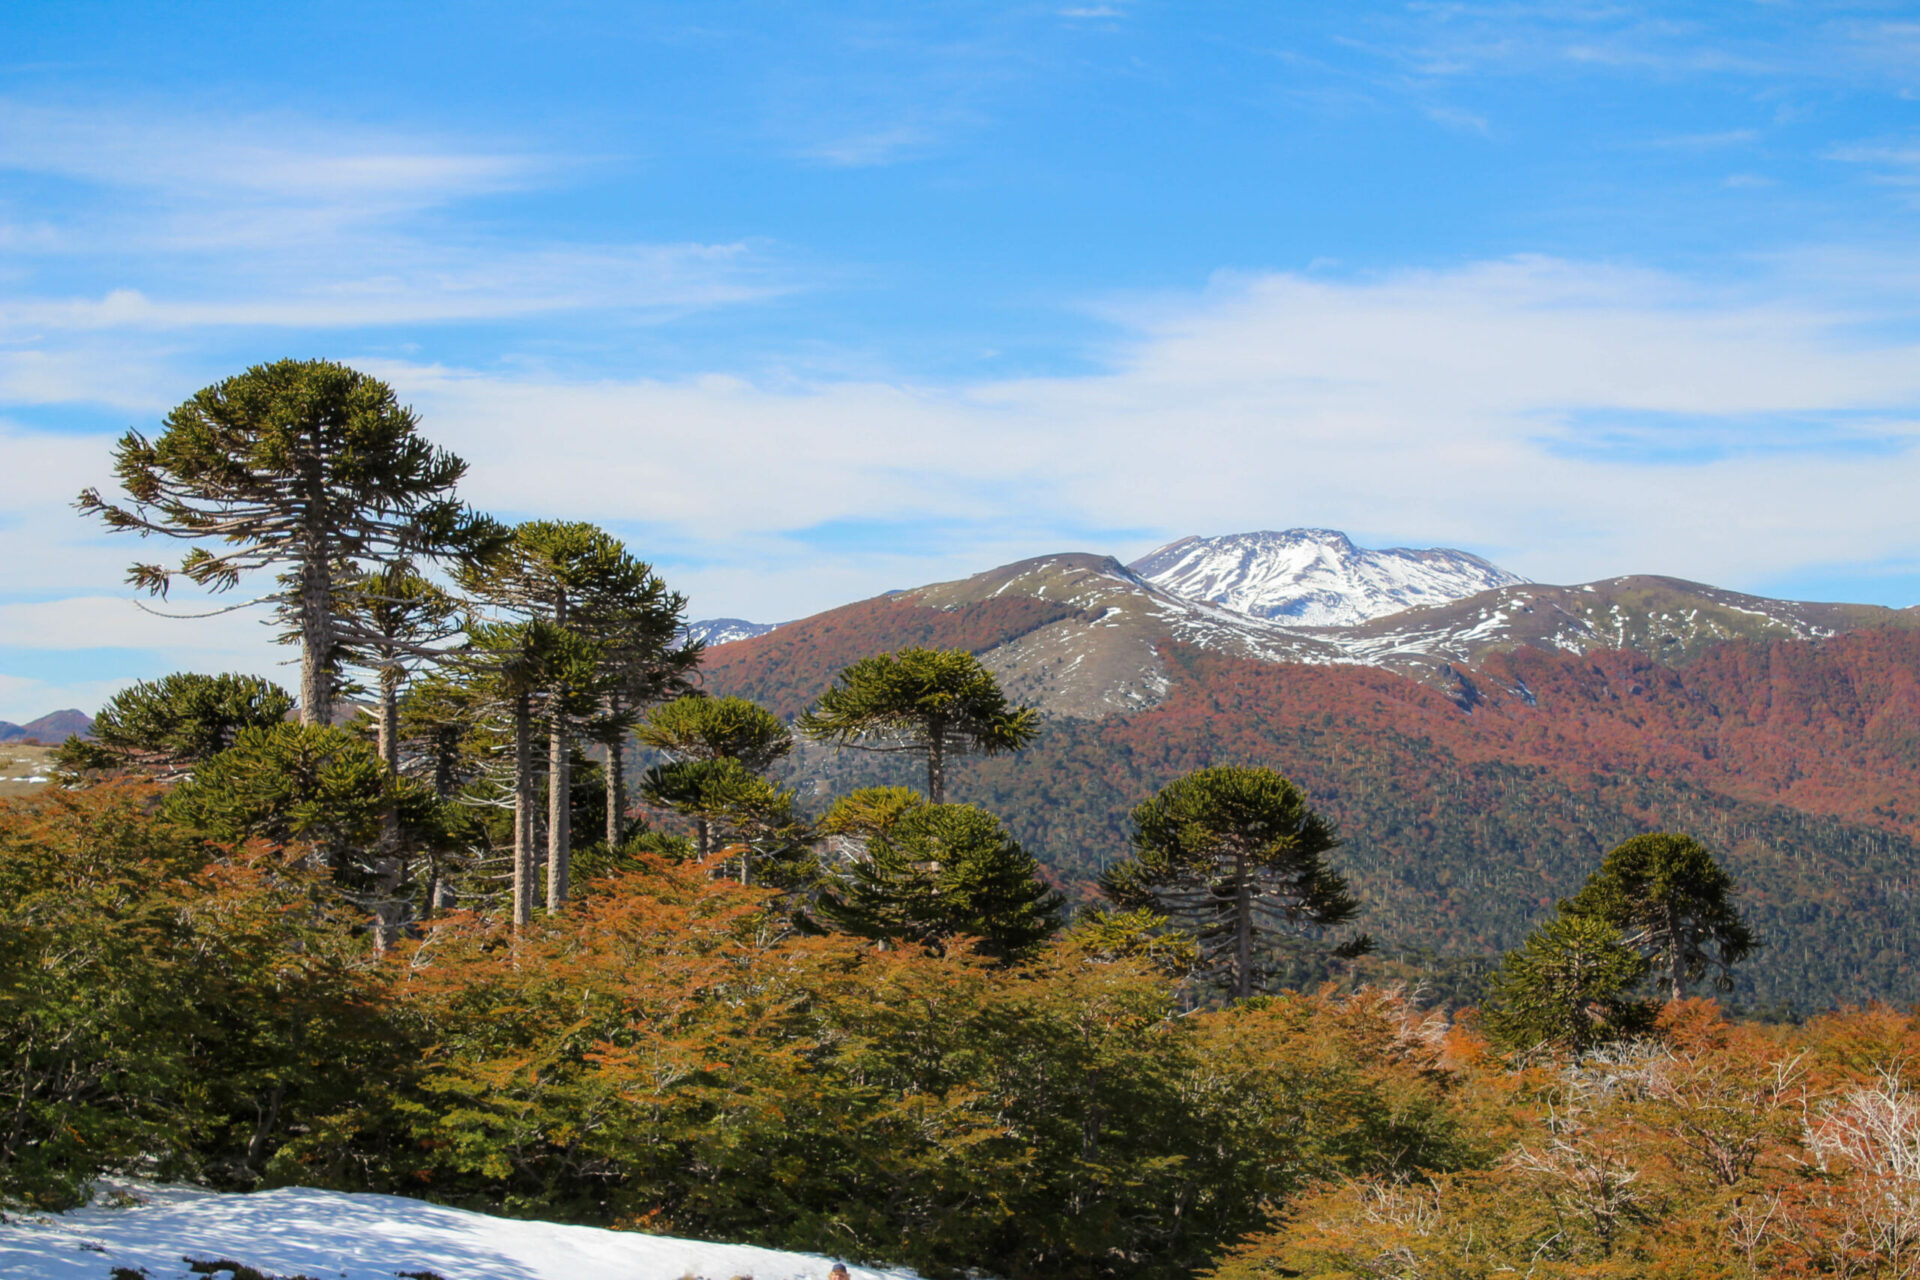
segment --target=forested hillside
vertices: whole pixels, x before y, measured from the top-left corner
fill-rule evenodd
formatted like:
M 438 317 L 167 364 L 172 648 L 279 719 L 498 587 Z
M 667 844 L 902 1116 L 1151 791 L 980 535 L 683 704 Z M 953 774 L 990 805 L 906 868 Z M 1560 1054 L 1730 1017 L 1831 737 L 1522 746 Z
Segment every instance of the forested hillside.
M 1737 1003 L 1789 1012 L 1866 999 L 1920 1000 L 1920 924 L 1911 913 L 1912 869 L 1920 860 L 1920 634 L 1881 629 L 1816 640 L 1734 641 L 1708 647 L 1679 667 L 1627 649 L 1577 655 L 1530 648 L 1491 653 L 1480 669 L 1456 668 L 1444 689 L 1375 667 L 1263 663 L 1169 642 L 1160 651 L 1172 684 L 1159 706 L 1097 720 L 1054 716 L 1037 746 L 1019 755 L 956 765 L 954 793 L 998 811 L 1063 883 L 1083 885 L 1125 849 L 1129 808 L 1175 776 L 1217 762 L 1265 763 L 1296 779 L 1341 826 L 1347 844 L 1334 856 L 1367 906 L 1362 922 L 1389 955 L 1487 956 L 1512 946 L 1623 837 L 1656 827 L 1691 831 L 1722 852 L 1768 945 L 1738 976 Z M 781 633 L 717 650 L 706 664 L 710 689 L 762 699 L 785 714 L 798 710 L 847 655 L 921 642 L 921 635 L 983 650 L 1050 620 L 1045 609 L 1006 598 L 939 611 L 882 599 L 800 623 L 808 642 L 794 647 Z M 812 780 L 818 799 L 870 780 L 910 781 L 910 766 L 880 756 L 805 750 L 789 769 Z

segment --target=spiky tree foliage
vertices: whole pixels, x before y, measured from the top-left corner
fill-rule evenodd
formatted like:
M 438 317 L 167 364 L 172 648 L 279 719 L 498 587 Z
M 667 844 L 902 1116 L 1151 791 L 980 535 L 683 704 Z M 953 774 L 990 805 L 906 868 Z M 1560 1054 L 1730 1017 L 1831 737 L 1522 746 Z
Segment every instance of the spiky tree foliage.
M 557 910 L 567 899 L 572 841 L 569 773 L 573 738 L 597 716 L 610 723 L 622 737 L 644 700 L 679 690 L 699 657 L 699 646 L 674 645 L 683 628 L 684 596 L 669 591 L 648 565 L 632 556 L 618 540 L 594 525 L 578 522 L 535 521 L 517 525 L 499 553 L 461 573 L 462 586 L 493 608 L 521 621 L 523 639 L 540 639 L 550 659 L 531 663 L 514 658 L 516 743 L 526 714 L 538 703 L 548 734 L 548 908 Z M 523 799 L 528 795 L 531 764 L 517 748 L 515 794 Z M 565 648 L 565 661 L 553 660 Z
M 611 613 L 600 626 L 602 704 L 585 725 L 585 735 L 604 750 L 605 844 L 610 851 L 618 848 L 629 837 L 627 754 L 629 740 L 644 709 L 664 699 L 685 693 L 705 649 L 701 643 L 673 644 L 683 633 L 662 634 L 665 614 L 642 599 L 631 611 Z
M 1112 866 L 1099 880 L 1103 892 L 1122 908 L 1156 910 L 1197 935 L 1203 969 L 1226 974 L 1234 998 L 1251 996 L 1259 983 L 1257 946 L 1264 937 L 1334 926 L 1351 919 L 1359 907 L 1340 876 L 1328 867 L 1324 855 L 1340 844 L 1332 824 L 1308 807 L 1305 795 L 1289 780 L 1268 768 L 1224 765 L 1200 770 L 1176 780 L 1133 810 L 1133 856 Z M 1342 954 L 1358 954 L 1370 945 L 1364 935 L 1342 946 Z
M 330 724 L 341 647 L 369 637 L 347 611 L 361 571 L 412 558 L 471 555 L 497 539 L 499 528 L 462 507 L 452 494 L 466 464 L 416 434 L 417 419 L 384 382 L 333 362 L 285 360 L 253 368 L 201 391 L 170 412 L 157 439 L 130 430 L 115 447 L 115 469 L 129 503 L 113 503 L 89 488 L 77 500 L 80 511 L 101 517 L 111 529 L 198 542 L 174 568 L 143 561 L 129 569 L 130 583 L 163 597 L 177 574 L 214 591 L 229 590 L 262 569 L 276 574 L 277 588 L 262 597 L 299 636 L 302 649 L 301 717 L 308 724 Z
M 92 742 L 72 737 L 61 747 L 56 761 L 71 777 L 92 770 L 123 770 L 167 779 L 231 747 L 241 730 L 281 723 L 295 706 L 290 694 L 264 678 L 234 673 L 218 675 L 175 673 L 153 682 L 140 682 L 110 698 L 93 723 Z
M 732 759 L 754 773 L 763 772 L 793 749 L 792 731 L 778 717 L 748 699 L 690 694 L 655 707 L 634 732 L 642 743 L 663 753 L 674 761 Z
M 683 760 L 652 768 L 643 775 L 642 792 L 648 803 L 667 808 L 695 819 L 697 856 L 704 858 L 717 851 L 727 854 L 742 885 L 761 881 L 790 889 L 806 878 L 814 862 L 806 848 L 812 832 L 794 811 L 794 790 L 776 786 L 733 758 Z
M 376 751 L 394 775 L 399 773 L 398 715 L 401 690 L 413 673 L 423 666 L 452 656 L 442 648 L 463 633 L 465 602 L 419 573 L 412 563 L 398 562 L 356 575 L 344 604 L 344 614 L 355 622 L 359 638 L 343 647 L 345 663 L 368 670 L 374 677 L 377 691 Z
M 410 683 L 398 703 L 396 726 L 403 770 L 427 783 L 442 801 L 452 801 L 459 790 L 476 780 L 484 771 L 484 745 L 481 741 L 487 706 L 477 687 L 459 669 L 437 671 Z
M 928 795 L 936 805 L 944 801 L 945 761 L 950 754 L 974 753 L 989 755 L 1020 750 L 1035 740 L 1041 730 L 1038 710 L 1011 705 L 992 674 L 974 655 L 965 651 L 910 648 L 857 661 L 839 673 L 834 684 L 796 723 L 801 733 L 810 738 L 865 750 L 918 752 L 926 755 Z
M 1713 971 L 1717 988 L 1731 989 L 1731 968 L 1760 944 L 1734 905 L 1736 884 L 1705 847 L 1686 835 L 1655 833 L 1632 837 L 1612 850 L 1576 896 L 1563 905 L 1564 912 L 1597 918 L 1621 932 L 1625 944 L 1640 950 L 1667 989 L 1668 999 L 1682 1000 L 1688 986 Z
M 867 839 L 886 834 L 905 816 L 929 805 L 927 798 L 905 787 L 874 786 L 856 789 L 836 799 L 819 821 L 819 829 L 825 834 Z
M 674 767 L 649 771 L 645 789 L 649 802 L 672 808 L 695 819 L 697 848 L 704 857 L 711 847 L 709 823 L 716 810 L 707 805 L 707 797 L 719 802 L 753 789 L 735 773 L 760 774 L 792 750 L 792 732 L 776 717 L 750 700 L 734 697 L 715 698 L 693 692 L 655 707 L 633 731 L 641 743 L 667 756 Z M 737 770 L 699 768 L 720 761 L 731 762 Z
M 398 562 L 353 577 L 346 612 L 367 636 L 343 648 L 345 664 L 365 669 L 373 675 L 376 689 L 376 750 L 392 780 L 400 778 L 399 700 L 404 683 L 417 667 L 452 656 L 442 648 L 461 634 L 464 624 L 462 601 L 425 577 L 410 563 Z M 403 847 L 398 813 L 391 800 L 382 821 L 380 875 L 389 889 L 385 902 L 396 910 L 407 906 L 394 891 L 407 876 L 408 851 Z M 402 921 L 382 921 L 383 938 L 393 935 Z
M 1492 978 L 1483 1017 L 1493 1039 L 1508 1049 L 1522 1051 L 1544 1046 L 1579 1054 L 1601 1043 L 1642 1033 L 1651 1026 L 1655 1009 L 1631 994 L 1648 973 L 1647 959 L 1623 940 L 1619 929 L 1597 916 L 1570 914 L 1562 910 L 1531 933 L 1519 949 L 1508 954 Z
M 913 942 L 940 951 L 958 937 L 978 939 L 982 951 L 1006 962 L 1027 955 L 1062 927 L 1064 899 L 1040 878 L 1038 866 L 994 816 L 970 805 L 928 804 L 907 809 L 882 832 L 869 836 L 865 856 L 846 867 L 835 882 L 823 887 L 817 903 L 818 919 L 839 931 L 880 940 Z
M 174 822 L 228 844 L 254 839 L 305 847 L 328 867 L 338 888 L 352 901 L 373 914 L 375 948 L 383 950 L 393 940 L 400 913 L 394 905 L 404 886 L 384 868 L 380 837 L 383 819 L 392 814 L 405 847 L 440 847 L 448 841 L 441 805 L 428 789 L 408 779 L 393 779 L 366 743 L 340 728 L 285 723 L 243 730 L 232 747 L 209 760 L 168 794 L 165 811 Z

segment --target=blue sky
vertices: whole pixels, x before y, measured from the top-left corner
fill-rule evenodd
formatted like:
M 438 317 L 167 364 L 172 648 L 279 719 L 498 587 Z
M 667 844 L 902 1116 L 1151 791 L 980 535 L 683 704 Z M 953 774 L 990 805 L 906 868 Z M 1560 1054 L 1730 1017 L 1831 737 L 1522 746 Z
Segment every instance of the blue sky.
M 0 719 L 87 706 L 132 677 L 278 660 L 246 615 L 183 623 L 139 613 L 119 580 L 136 547 L 83 525 L 65 505 L 81 486 L 106 481 L 109 441 L 220 377 L 283 355 L 338 357 L 384 376 L 472 466 L 468 497 L 500 515 L 593 518 L 615 528 L 705 615 L 777 619 L 1039 553 L 1084 548 L 1132 557 L 1183 534 L 1325 524 L 1371 544 L 1462 545 L 1541 581 L 1660 571 L 1768 594 L 1920 602 L 1920 118 L 1920 4 L 1065 3 L 1052 4 L 10 4 L 0 49 L 0 612 Z

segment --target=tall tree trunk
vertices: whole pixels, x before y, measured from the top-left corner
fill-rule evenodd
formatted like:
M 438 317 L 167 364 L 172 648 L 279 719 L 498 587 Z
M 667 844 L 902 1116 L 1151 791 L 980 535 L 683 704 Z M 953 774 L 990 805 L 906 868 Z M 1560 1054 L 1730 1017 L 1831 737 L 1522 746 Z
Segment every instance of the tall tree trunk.
M 556 707 L 549 725 L 549 749 L 548 866 L 547 905 L 549 910 L 557 910 L 567 901 L 571 841 L 570 748 L 565 714 Z
M 300 706 L 301 723 L 310 726 L 332 724 L 334 627 L 332 589 L 332 569 L 323 546 L 311 543 L 301 569 L 299 619 L 303 643 Z
M 1243 999 L 1252 995 L 1252 946 L 1253 922 L 1252 885 L 1245 864 L 1245 854 L 1238 854 L 1236 858 L 1237 885 L 1235 898 L 1236 962 L 1235 988 L 1234 992 L 1236 999 Z
M 405 878 L 401 855 L 397 805 L 392 790 L 398 780 L 397 697 L 402 673 L 397 665 L 381 668 L 379 675 L 380 706 L 377 727 L 377 748 L 385 769 L 388 792 L 382 803 L 380 843 L 377 861 L 379 887 L 384 899 L 375 905 L 376 919 L 374 946 L 376 954 L 384 954 L 397 938 L 405 917 L 404 904 L 395 898 Z
M 1685 958 L 1682 953 L 1682 928 L 1675 909 L 1670 902 L 1666 913 L 1667 937 L 1666 941 L 1669 957 L 1670 1000 L 1677 1001 L 1683 998 L 1685 983 Z
M 534 892 L 534 863 L 533 844 L 534 805 L 531 694 L 516 694 L 514 709 L 515 787 L 515 820 L 513 886 L 513 924 L 516 931 L 530 922 Z
M 696 817 L 696 834 L 697 854 L 700 859 L 704 860 L 710 853 L 710 831 L 708 818 L 703 815 Z
M 928 792 L 930 801 L 935 804 L 944 804 L 944 727 L 936 722 L 929 737 L 928 760 Z
M 606 842 L 610 854 L 617 849 L 624 826 L 624 812 L 626 805 L 626 793 L 624 767 L 624 747 L 625 735 L 623 731 L 608 743 L 605 775 L 607 812 L 606 817 Z
M 403 673 L 398 665 L 389 665 L 380 670 L 380 703 L 377 730 L 377 749 L 390 778 L 398 778 L 398 745 L 397 700 Z

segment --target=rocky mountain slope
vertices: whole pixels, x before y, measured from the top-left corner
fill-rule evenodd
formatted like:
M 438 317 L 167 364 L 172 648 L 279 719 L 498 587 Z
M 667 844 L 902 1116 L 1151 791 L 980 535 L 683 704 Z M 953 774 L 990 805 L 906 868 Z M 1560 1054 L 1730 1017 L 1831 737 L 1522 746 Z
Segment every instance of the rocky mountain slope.
M 1216 604 L 1246 615 L 1302 626 L 1350 627 L 1413 607 L 1441 604 L 1487 590 L 1526 582 L 1524 578 L 1469 553 L 1444 548 L 1372 550 L 1356 547 L 1345 534 L 1335 530 L 1299 528 L 1211 537 L 1186 537 L 1157 550 L 1127 566 L 1144 580 L 1179 595 Z
M 1664 577 L 1625 577 L 1565 588 L 1520 582 L 1343 628 L 1299 628 L 1174 594 L 1106 556 L 1067 553 L 846 606 L 712 651 L 705 666 L 709 688 L 758 698 L 786 716 L 798 713 L 852 660 L 915 643 L 977 651 L 1014 696 L 1042 707 L 1049 724 L 1038 746 L 1016 757 L 964 763 L 952 772 L 953 794 L 994 807 L 1064 883 L 1081 886 L 1126 848 L 1128 809 L 1182 771 L 1221 761 L 1271 764 L 1303 782 L 1346 832 L 1343 865 L 1370 909 L 1363 924 L 1396 951 L 1473 959 L 1512 945 L 1624 836 L 1665 826 L 1699 833 L 1727 856 L 1771 945 L 1740 980 L 1742 1002 L 1815 1009 L 1836 998 L 1920 1001 L 1920 915 L 1909 908 L 1920 843 L 1920 610 L 1775 601 Z M 796 754 L 789 775 L 815 803 L 864 781 L 914 781 L 904 761 L 810 748 Z

